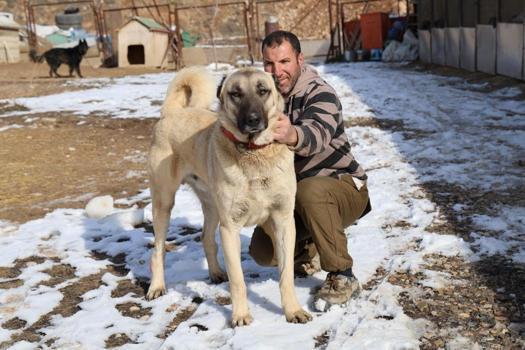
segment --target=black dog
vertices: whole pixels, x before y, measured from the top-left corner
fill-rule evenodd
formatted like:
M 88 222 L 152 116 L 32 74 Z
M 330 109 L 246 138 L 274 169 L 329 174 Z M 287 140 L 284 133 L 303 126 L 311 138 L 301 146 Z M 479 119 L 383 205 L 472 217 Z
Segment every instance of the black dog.
M 80 64 L 89 47 L 85 39 L 81 39 L 76 47 L 68 48 L 54 48 L 47 51 L 41 55 L 37 55 L 35 50 L 31 50 L 29 54 L 31 61 L 41 63 L 45 59 L 50 68 L 49 74 L 52 78 L 54 73 L 56 77 L 62 77 L 56 72 L 62 63 L 69 65 L 69 76 L 73 76 L 73 70 L 75 70 L 80 78 L 82 78 L 80 70 Z

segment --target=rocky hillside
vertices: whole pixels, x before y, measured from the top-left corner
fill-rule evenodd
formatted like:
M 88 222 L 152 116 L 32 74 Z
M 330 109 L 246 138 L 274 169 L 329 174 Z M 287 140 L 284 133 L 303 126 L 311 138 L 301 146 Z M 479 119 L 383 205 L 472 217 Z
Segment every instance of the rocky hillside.
M 196 8 L 196 6 L 207 4 L 216 4 L 214 0 L 199 0 L 195 1 L 185 0 L 157 0 L 157 4 L 169 2 L 183 8 L 179 13 L 180 24 L 183 29 L 201 38 L 201 42 L 209 41 L 212 32 L 216 39 L 238 39 L 241 43 L 245 34 L 243 5 L 234 5 L 205 8 Z M 283 1 L 266 3 L 262 1 L 257 1 L 259 38 L 264 36 L 264 22 L 271 16 L 277 17 L 280 28 L 293 31 L 301 38 L 329 38 L 328 0 L 285 0 Z M 31 4 L 47 4 L 35 8 L 35 18 L 38 24 L 54 24 L 54 16 L 63 11 L 66 5 L 51 5 L 57 1 L 31 0 Z M 368 12 L 380 11 L 396 13 L 405 11 L 405 1 L 391 0 L 369 3 Z M 19 0 L 0 0 L 0 11 L 12 12 L 20 24 L 26 24 L 23 1 Z M 75 4 L 84 16 L 84 26 L 89 32 L 94 30 L 93 15 L 89 4 Z M 133 15 L 131 11 L 122 11 L 119 15 L 115 14 L 107 19 L 110 29 L 115 29 L 128 18 Z M 97 3 L 103 2 L 105 8 L 132 6 L 132 0 L 96 0 Z M 344 8 L 346 20 L 363 12 L 364 4 L 352 5 L 347 4 Z M 135 5 L 152 4 L 152 0 L 134 0 Z M 146 10 L 139 10 L 139 15 L 151 17 L 150 13 Z M 219 0 L 218 3 L 232 2 L 229 0 Z M 167 15 L 164 9 L 165 19 Z

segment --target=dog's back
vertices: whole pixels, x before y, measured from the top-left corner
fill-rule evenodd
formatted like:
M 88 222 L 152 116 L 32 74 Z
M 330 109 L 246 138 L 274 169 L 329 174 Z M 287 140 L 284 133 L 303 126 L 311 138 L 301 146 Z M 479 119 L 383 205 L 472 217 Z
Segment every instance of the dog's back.
M 69 65 L 73 64 L 80 63 L 84 56 L 87 52 L 88 47 L 84 40 L 79 43 L 79 44 L 74 47 L 70 48 L 57 48 L 51 49 L 45 52 L 43 56 L 44 56 L 46 60 L 56 60 Z
M 29 55 L 32 61 L 36 63 L 41 63 L 45 59 L 50 68 L 50 77 L 53 73 L 58 76 L 57 70 L 61 64 L 68 64 L 70 71 L 70 76 L 73 70 L 76 70 L 78 75 L 81 77 L 80 69 L 79 67 L 82 60 L 89 48 L 86 41 L 82 39 L 75 47 L 69 48 L 54 48 L 45 52 L 41 55 L 37 55 L 34 49 L 30 50 Z
M 168 154 L 173 163 L 171 167 L 179 168 L 179 176 L 185 177 L 184 166 L 177 165 L 183 158 L 195 160 L 206 158 L 208 149 L 206 145 L 211 131 L 211 127 L 217 119 L 216 113 L 209 109 L 215 98 L 216 86 L 214 77 L 203 68 L 189 67 L 178 72 L 168 88 L 167 95 L 161 109 L 161 118 L 154 127 L 153 137 L 148 166 L 151 172 L 158 168 Z M 201 178 L 207 178 L 204 167 L 197 172 Z

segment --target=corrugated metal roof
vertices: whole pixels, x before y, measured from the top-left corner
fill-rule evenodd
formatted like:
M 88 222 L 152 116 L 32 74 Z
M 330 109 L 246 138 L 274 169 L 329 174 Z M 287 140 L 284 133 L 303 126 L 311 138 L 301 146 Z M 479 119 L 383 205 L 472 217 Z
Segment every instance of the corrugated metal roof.
M 132 18 L 132 20 L 136 20 L 138 21 L 149 29 L 152 30 L 166 30 L 166 28 L 154 20 L 150 18 L 144 17 L 136 16 Z

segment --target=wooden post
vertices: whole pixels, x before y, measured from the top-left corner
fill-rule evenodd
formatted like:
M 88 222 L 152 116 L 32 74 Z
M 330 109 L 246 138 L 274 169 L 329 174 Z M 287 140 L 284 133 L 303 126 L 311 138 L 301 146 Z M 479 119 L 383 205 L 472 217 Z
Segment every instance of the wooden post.
M 30 2 L 30 0 L 24 0 L 24 7 L 26 19 L 26 28 L 28 36 L 28 44 L 30 49 L 32 49 L 36 50 L 37 48 L 37 43 L 36 34 L 34 30 L 34 18 L 32 15 L 32 8 Z
M 174 12 L 175 16 L 175 22 L 176 30 L 175 28 L 176 36 L 176 43 L 177 53 L 175 58 L 174 56 L 176 70 L 180 70 L 182 68 L 183 64 L 183 55 L 182 51 L 183 47 L 182 42 L 182 36 L 180 30 L 180 25 L 179 21 L 177 4 L 175 4 Z
M 244 13 L 244 18 L 246 34 L 247 38 L 248 53 L 252 66 L 254 62 L 254 59 L 252 49 L 251 40 L 250 29 L 248 23 L 248 12 L 249 8 L 246 3 L 243 3 Z

